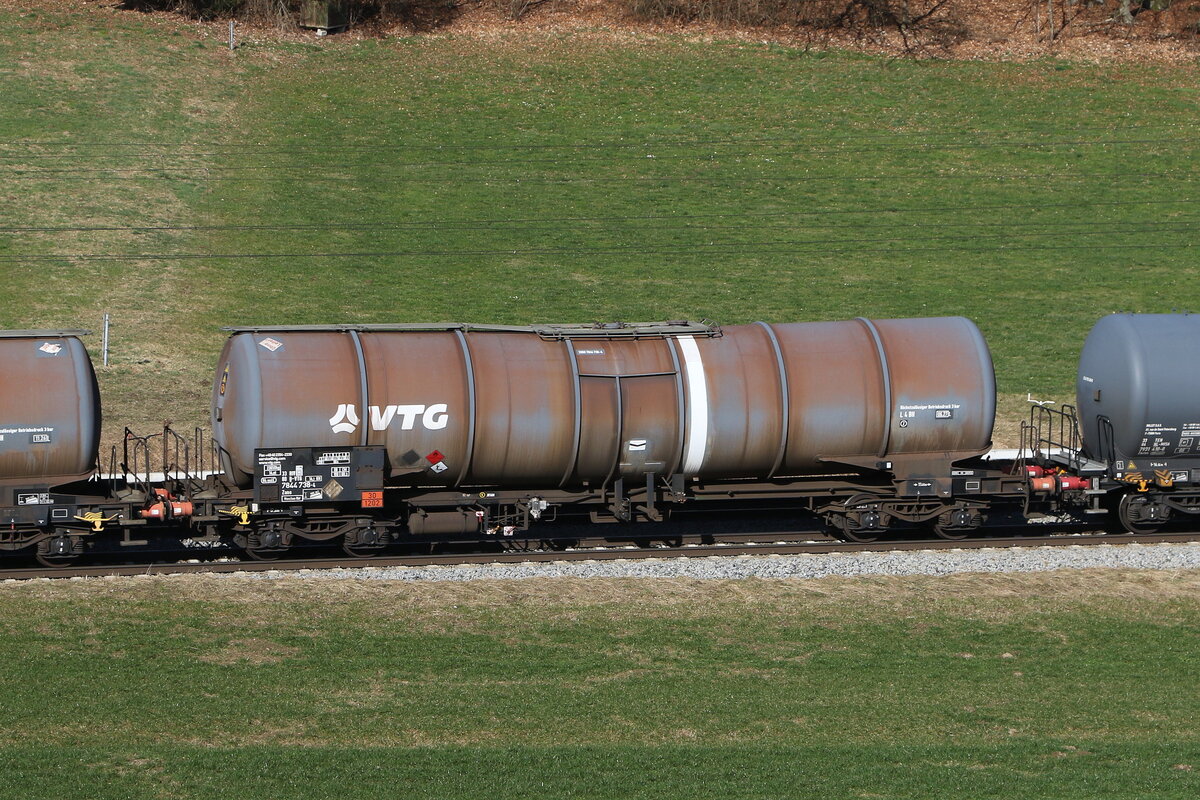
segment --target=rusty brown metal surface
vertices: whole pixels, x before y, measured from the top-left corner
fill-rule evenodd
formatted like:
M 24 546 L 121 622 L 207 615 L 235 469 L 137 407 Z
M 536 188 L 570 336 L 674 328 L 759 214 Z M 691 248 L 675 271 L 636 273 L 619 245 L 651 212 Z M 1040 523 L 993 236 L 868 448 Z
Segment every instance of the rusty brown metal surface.
M 93 471 L 100 435 L 100 406 L 94 371 L 86 349 L 78 338 L 58 332 L 21 331 L 0 335 L 0 483 L 55 484 L 85 476 Z
M 437 485 L 452 485 L 457 481 L 468 461 L 472 440 L 470 411 L 472 391 L 466 350 L 454 333 L 412 332 L 401 336 L 383 333 L 364 333 L 360 339 L 365 357 L 369 402 L 364 417 L 370 429 L 369 444 L 385 446 L 391 455 L 391 476 L 419 476 L 422 482 Z M 445 470 L 432 473 L 427 456 L 435 451 L 441 454 Z
M 859 323 L 851 321 L 772 325 L 782 348 L 788 386 L 790 410 L 785 460 L 781 471 L 786 474 L 801 474 L 818 468 L 820 456 L 874 452 L 880 446 L 885 428 L 885 395 L 880 362 L 869 332 Z
M 994 384 L 990 355 L 974 323 L 961 318 L 736 325 L 719 331 L 700 326 L 669 328 L 633 337 L 626 328 L 608 338 L 597 328 L 513 329 L 320 329 L 243 331 L 232 335 L 218 368 L 214 405 L 216 439 L 229 450 L 232 475 L 245 484 L 256 447 L 386 445 L 393 480 L 420 486 L 598 487 L 610 481 L 680 473 L 707 478 L 755 478 L 828 472 L 836 458 L 972 451 L 987 447 L 994 415 Z
M 900 454 L 979 450 L 989 447 L 995 413 L 995 383 L 990 354 L 977 326 L 963 318 L 934 318 L 930 319 L 880 320 L 875 323 L 882 339 L 891 378 L 892 415 L 888 454 Z
M 476 444 L 468 480 L 480 484 L 512 483 L 554 487 L 561 479 L 573 449 L 575 422 L 575 403 L 568 358 L 561 344 L 532 335 L 490 334 L 467 334 L 474 362 L 476 395 Z
M 760 325 L 726 327 L 723 337 L 698 341 L 707 383 L 708 433 L 702 473 L 706 477 L 764 477 L 770 474 L 780 449 L 784 420 L 781 380 L 776 354 L 767 330 Z
M 349 334 L 330 332 L 275 332 L 267 334 L 240 334 L 230 338 L 219 361 L 214 390 L 213 432 L 215 441 L 224 449 L 225 471 L 241 485 L 247 485 L 254 470 L 254 448 L 282 448 L 304 446 L 352 446 L 362 444 L 364 405 L 358 350 Z
M 587 482 L 596 486 L 609 477 L 639 478 L 648 472 L 665 475 L 679 462 L 681 401 L 675 360 L 666 339 L 649 339 L 640 341 L 569 340 L 577 361 L 584 401 L 581 406 L 581 446 L 574 473 L 575 483 Z

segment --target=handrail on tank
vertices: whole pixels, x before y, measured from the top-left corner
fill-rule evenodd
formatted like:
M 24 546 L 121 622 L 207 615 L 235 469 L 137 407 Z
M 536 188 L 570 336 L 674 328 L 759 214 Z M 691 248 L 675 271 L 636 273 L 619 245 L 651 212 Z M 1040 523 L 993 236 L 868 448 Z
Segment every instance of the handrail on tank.
M 123 458 L 120 466 L 127 483 L 132 485 L 147 494 L 151 491 L 150 482 L 150 459 L 149 440 L 155 436 L 138 436 L 127 426 L 124 431 L 123 448 Z M 133 442 L 132 453 L 129 443 Z
M 705 319 L 700 321 L 678 320 L 628 323 L 622 322 L 598 322 L 587 324 L 542 324 L 526 326 L 493 325 L 462 323 L 333 324 L 329 325 L 255 326 L 224 326 L 221 330 L 233 333 L 344 332 L 448 332 L 533 333 L 548 340 L 602 338 L 606 339 L 619 338 L 639 339 L 683 335 L 718 337 L 722 335 L 720 325 Z
M 1035 403 L 1030 410 L 1029 430 L 1031 435 L 1029 444 L 1032 456 L 1041 461 L 1050 461 L 1053 450 L 1057 449 L 1070 468 L 1079 470 L 1084 460 L 1081 450 L 1081 438 L 1076 407 L 1070 404 L 1064 404 L 1057 409 Z
M 1110 418 L 1104 415 L 1097 415 L 1097 430 L 1099 454 L 1110 467 L 1116 461 L 1115 432 L 1114 427 Z
M 108 472 L 110 484 L 110 495 L 116 496 L 118 490 L 117 459 L 117 450 L 116 445 L 111 445 L 110 452 L 109 467 Z M 97 464 L 101 463 L 98 455 Z
M 191 478 L 191 454 L 189 442 L 177 433 L 169 423 L 165 423 L 162 435 L 162 470 L 165 482 L 171 482 L 175 484 L 174 488 L 178 490 L 181 485 L 185 487 L 183 491 L 187 499 L 192 499 L 189 485 Z M 182 468 L 179 462 L 182 453 Z
M 80 329 L 45 329 L 43 330 L 8 330 L 0 331 L 0 338 L 46 338 L 77 337 L 91 334 L 92 330 Z

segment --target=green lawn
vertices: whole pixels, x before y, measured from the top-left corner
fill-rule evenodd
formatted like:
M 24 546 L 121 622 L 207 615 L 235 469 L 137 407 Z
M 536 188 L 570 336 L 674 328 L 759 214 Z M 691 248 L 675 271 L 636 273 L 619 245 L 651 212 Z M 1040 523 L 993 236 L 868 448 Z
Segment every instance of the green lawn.
M 110 438 L 127 422 L 201 424 L 222 324 L 460 320 L 505 323 L 707 317 L 724 323 L 955 314 L 976 319 L 992 343 L 1007 415 L 1020 414 L 1014 397 L 1069 395 L 1078 345 L 1096 317 L 1115 310 L 1163 311 L 1199 307 L 1196 275 L 1197 67 L 912 62 L 743 42 L 694 42 L 683 38 L 518 32 L 492 40 L 452 35 L 361 41 L 335 36 L 319 43 L 250 41 L 231 54 L 216 38 L 221 32 L 109 9 L 0 13 L 0 130 L 1 267 L 6 278 L 0 326 L 96 325 L 105 310 L 115 315 L 113 366 L 104 372 Z
M 97 326 L 105 310 L 115 315 L 113 365 L 102 372 L 108 440 L 124 425 L 203 424 L 212 365 L 226 324 L 458 320 L 502 323 L 708 317 L 724 323 L 953 314 L 975 318 L 993 345 L 1006 417 L 1016 418 L 1024 392 L 1066 396 L 1083 333 L 1104 312 L 1196 308 L 1197 67 L 908 62 L 751 43 L 529 31 L 490 39 L 445 35 L 377 41 L 248 42 L 231 54 L 209 29 L 104 7 L 44 11 L 34 3 L 0 9 L 0 328 Z M 1195 574 L 1077 575 L 788 583 L 582 582 L 391 586 L 153 579 L 0 586 L 0 798 L 327 797 L 1196 797 L 1200 761 L 1195 683 L 1200 605 Z
M 1019 576 L 735 582 L 564 580 L 415 585 L 191 578 L 122 579 L 0 586 L 0 776 L 0 797 L 296 797 L 887 797 L 1193 797 L 1200 788 L 1200 740 L 1195 729 L 1200 573 L 1088 572 Z

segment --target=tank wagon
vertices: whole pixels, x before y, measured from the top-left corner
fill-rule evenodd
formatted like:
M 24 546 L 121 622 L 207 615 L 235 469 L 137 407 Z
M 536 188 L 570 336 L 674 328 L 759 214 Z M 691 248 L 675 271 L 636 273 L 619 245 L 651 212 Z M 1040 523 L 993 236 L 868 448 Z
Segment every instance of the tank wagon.
M 152 436 L 126 435 L 106 459 L 98 456 L 100 408 L 95 375 L 78 331 L 14 331 L 0 336 L 0 552 L 31 552 L 48 564 L 103 550 L 236 547 L 257 558 L 275 558 L 294 546 L 327 542 L 364 556 L 388 547 L 456 542 L 555 541 L 554 520 L 655 524 L 682 510 L 811 512 L 847 540 L 867 541 L 920 525 L 947 539 L 970 536 L 993 514 L 1046 522 L 1112 521 L 1132 532 L 1146 532 L 1200 511 L 1200 378 L 1188 367 L 1200 358 L 1200 316 L 1124 314 L 1102 318 L 1083 345 L 1075 406 L 1034 406 L 1022 430 L 1022 448 L 1009 460 L 986 459 L 995 413 L 995 384 L 989 350 L 975 325 L 963 317 L 722 326 L 684 321 L 583 326 L 375 325 L 231 328 L 212 385 L 212 439 L 198 431 L 187 441 L 168 427 Z M 609 539 L 653 540 L 653 524 L 615 526 Z
M 1066 465 L 1075 473 L 1101 477 L 1109 508 L 1128 531 L 1153 531 L 1174 516 L 1200 513 L 1200 369 L 1200 316 L 1192 314 L 1121 314 L 1104 317 L 1091 330 L 1082 349 L 1077 377 L 1075 409 L 1066 409 L 1075 438 L 1066 444 Z
M 988 348 L 976 326 L 964 317 L 732 326 L 674 322 L 628 325 L 512 327 L 451 325 L 234 328 L 219 359 L 213 395 L 213 428 L 227 476 L 239 487 L 252 490 L 257 515 L 281 517 L 271 543 L 326 534 L 338 503 L 382 508 L 397 521 L 386 534 L 510 534 L 559 509 L 585 509 L 594 521 L 661 520 L 683 502 L 801 500 L 850 537 L 876 536 L 894 521 L 934 523 L 946 535 L 960 535 L 978 526 L 987 495 L 1004 491 L 1000 476 L 956 463 L 976 458 L 988 450 L 995 411 L 994 375 Z M 316 528 L 309 527 L 320 504 L 329 505 Z M 376 520 L 369 539 L 385 537 Z M 351 514 L 339 524 L 356 526 Z
M 44 564 L 62 563 L 90 551 L 151 546 L 164 536 L 173 541 L 188 537 L 220 539 L 219 523 L 228 518 L 233 502 L 223 500 L 216 480 L 205 486 L 188 477 L 189 458 L 177 458 L 182 450 L 197 450 L 168 429 L 151 437 L 137 436 L 128 431 L 119 462 L 115 449 L 107 462 L 108 476 L 101 478 L 100 465 L 101 404 L 95 372 L 89 355 L 79 337 L 90 332 L 81 330 L 0 331 L 0 554 L 32 550 Z M 150 447 L 162 444 L 162 463 L 179 463 L 163 474 L 149 474 Z

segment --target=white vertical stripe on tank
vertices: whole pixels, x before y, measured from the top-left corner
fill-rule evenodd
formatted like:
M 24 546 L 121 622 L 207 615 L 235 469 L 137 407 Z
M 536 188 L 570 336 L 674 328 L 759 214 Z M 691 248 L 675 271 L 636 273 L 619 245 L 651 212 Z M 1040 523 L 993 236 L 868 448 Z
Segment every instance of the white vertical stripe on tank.
M 708 433 L 708 397 L 706 376 L 702 359 L 697 345 L 693 336 L 681 336 L 677 340 L 684 359 L 688 390 L 687 397 L 687 431 L 682 472 L 687 475 L 694 475 L 699 472 L 703 464 L 706 453 Z

